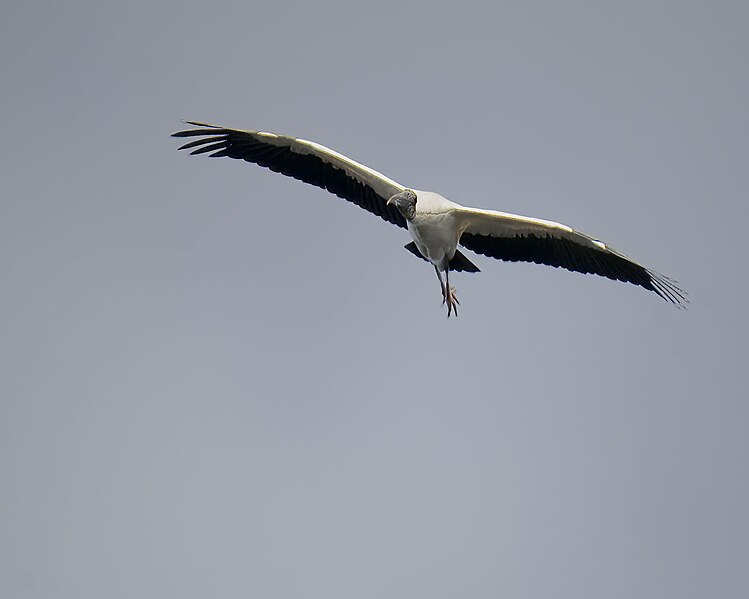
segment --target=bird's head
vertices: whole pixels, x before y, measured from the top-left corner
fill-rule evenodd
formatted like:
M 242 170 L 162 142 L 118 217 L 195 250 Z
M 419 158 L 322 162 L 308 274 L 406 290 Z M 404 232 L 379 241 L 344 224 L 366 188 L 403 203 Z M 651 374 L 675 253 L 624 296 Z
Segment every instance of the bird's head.
M 417 198 L 416 193 L 411 190 L 407 189 L 392 196 L 387 200 L 386 204 L 390 206 L 394 204 L 401 214 L 408 220 L 413 219 L 415 215 Z

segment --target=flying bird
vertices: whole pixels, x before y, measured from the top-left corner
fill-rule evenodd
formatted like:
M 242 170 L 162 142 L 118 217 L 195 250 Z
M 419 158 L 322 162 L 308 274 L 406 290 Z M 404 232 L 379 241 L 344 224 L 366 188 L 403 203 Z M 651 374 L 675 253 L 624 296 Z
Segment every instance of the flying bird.
M 394 225 L 407 229 L 412 239 L 404 248 L 432 264 L 439 280 L 443 305 L 447 305 L 447 316 L 457 312 L 458 301 L 455 289 L 449 282 L 450 271 L 479 272 L 479 268 L 458 249 L 459 245 L 476 253 L 502 260 L 540 263 L 585 274 L 593 274 L 637 285 L 682 308 L 687 302 L 686 295 L 673 280 L 643 266 L 599 240 L 560 223 L 503 212 L 463 206 L 433 192 L 410 189 L 374 170 L 315 142 L 261 131 L 233 129 L 194 121 L 184 121 L 195 128 L 175 132 L 172 137 L 195 138 L 178 148 L 194 154 L 208 153 L 210 157 L 228 157 L 247 161 L 324 189 L 367 210 Z

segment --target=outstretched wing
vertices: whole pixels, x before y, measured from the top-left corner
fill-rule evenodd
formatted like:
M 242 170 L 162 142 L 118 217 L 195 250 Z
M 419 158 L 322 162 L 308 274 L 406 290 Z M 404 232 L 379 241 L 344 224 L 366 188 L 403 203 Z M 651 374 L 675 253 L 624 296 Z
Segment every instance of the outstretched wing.
M 461 245 L 477 253 L 502 260 L 530 262 L 548 265 L 586 274 L 594 274 L 634 284 L 654 292 L 666 300 L 680 307 L 688 303 L 685 292 L 680 289 L 673 280 L 641 265 L 602 242 L 563 224 L 501 212 L 468 208 L 461 208 L 461 234 L 460 241 Z
M 396 207 L 385 204 L 392 195 L 405 191 L 405 187 L 376 171 L 326 147 L 310 141 L 266 132 L 232 129 L 194 121 L 185 122 L 198 128 L 175 132 L 172 137 L 198 137 L 178 148 L 182 150 L 192 149 L 191 154 L 209 153 L 211 157 L 230 157 L 244 160 L 327 190 L 336 195 L 353 203 L 393 224 L 405 228 L 406 221 Z

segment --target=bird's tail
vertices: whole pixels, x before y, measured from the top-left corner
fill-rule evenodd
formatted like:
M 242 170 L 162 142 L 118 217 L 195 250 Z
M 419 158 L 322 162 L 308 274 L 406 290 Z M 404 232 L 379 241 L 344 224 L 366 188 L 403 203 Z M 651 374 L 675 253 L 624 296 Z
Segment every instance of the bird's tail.
M 480 269 L 471 262 L 468 258 L 463 255 L 460 251 L 456 250 L 455 254 L 450 261 L 450 270 L 460 272 L 480 272 Z M 410 252 L 421 259 L 428 261 L 427 258 L 423 256 L 416 246 L 415 242 L 411 242 L 404 247 Z

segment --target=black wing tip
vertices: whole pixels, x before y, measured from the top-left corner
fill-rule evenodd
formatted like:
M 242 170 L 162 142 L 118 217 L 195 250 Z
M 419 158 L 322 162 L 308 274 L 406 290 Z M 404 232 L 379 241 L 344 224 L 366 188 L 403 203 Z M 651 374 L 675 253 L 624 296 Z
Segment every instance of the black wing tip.
M 218 125 L 196 121 L 182 119 L 181 122 L 187 125 L 191 125 L 200 129 L 189 129 L 181 130 L 171 134 L 171 137 L 188 137 L 200 135 L 212 134 L 225 129 Z
M 198 121 L 182 120 L 183 123 L 191 125 L 197 128 L 181 130 L 171 134 L 171 137 L 178 138 L 199 138 L 187 142 L 179 147 L 177 151 L 192 149 L 189 153 L 191 155 L 197 155 L 211 152 L 210 157 L 228 156 L 225 144 L 228 132 L 226 129 L 220 126 Z
M 656 272 L 647 270 L 650 278 L 650 282 L 651 290 L 662 298 L 681 310 L 686 310 L 690 302 L 687 292 L 680 288 L 675 280 L 671 278 Z

